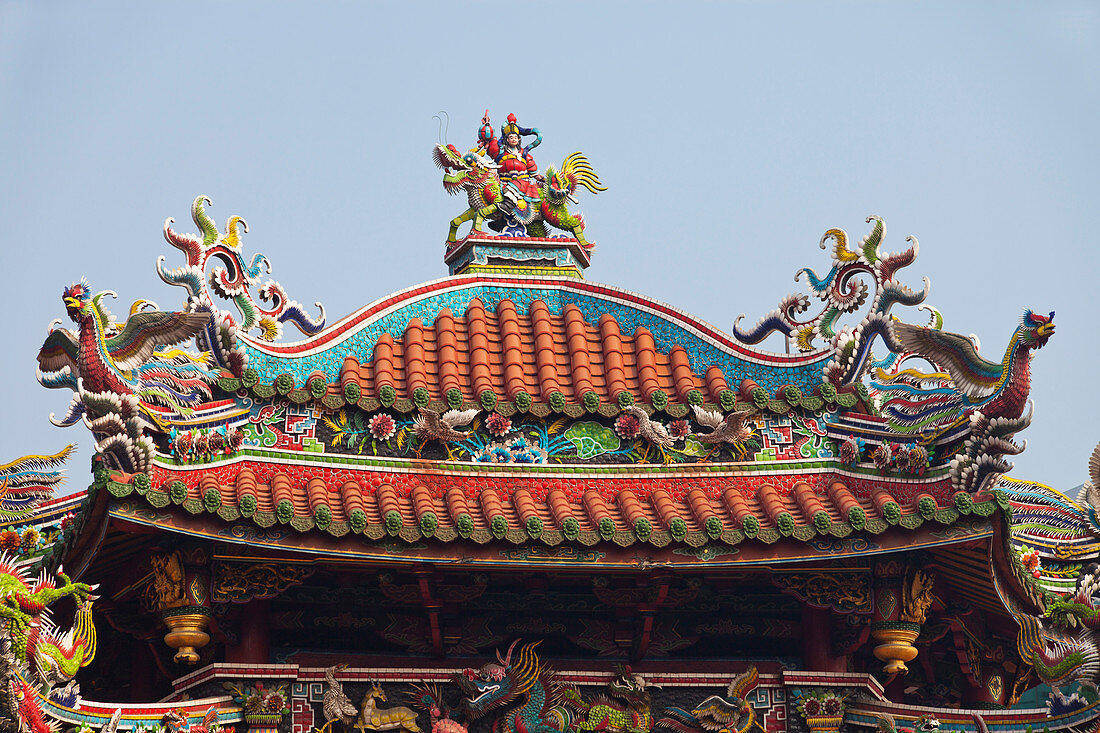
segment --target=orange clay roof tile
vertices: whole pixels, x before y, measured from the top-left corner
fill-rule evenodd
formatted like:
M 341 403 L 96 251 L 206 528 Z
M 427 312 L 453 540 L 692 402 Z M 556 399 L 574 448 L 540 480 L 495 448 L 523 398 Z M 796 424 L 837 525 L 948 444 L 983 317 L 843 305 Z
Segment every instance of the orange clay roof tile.
M 391 386 L 399 397 L 411 398 L 415 389 L 426 389 L 431 399 L 444 399 L 450 389 L 458 389 L 464 399 L 477 400 L 485 390 L 511 401 L 522 391 L 539 401 L 548 401 L 552 393 L 559 392 L 568 400 L 579 402 L 591 391 L 604 403 L 613 404 L 621 392 L 629 392 L 636 401 L 650 401 L 657 389 L 675 401 L 686 402 L 692 390 L 699 390 L 708 401 L 718 402 L 722 393 L 731 388 L 720 367 L 708 366 L 702 374 L 693 372 L 688 352 L 676 345 L 666 354 L 659 351 L 653 334 L 643 326 L 626 336 L 612 315 L 603 314 L 596 325 L 586 322 L 580 309 L 571 303 L 560 316 L 553 315 L 544 301 L 531 302 L 527 314 L 521 315 L 512 301 L 502 299 L 491 313 L 478 298 L 472 299 L 464 316 L 457 319 L 447 307 L 438 312 L 431 327 L 425 327 L 419 318 L 410 319 L 403 333 L 396 338 L 384 333 L 377 339 L 369 363 L 361 363 L 349 354 L 343 362 L 339 385 L 332 385 L 331 391 L 341 391 L 350 383 L 356 384 L 364 395 L 377 396 L 382 386 Z M 756 383 L 745 379 L 734 386 L 742 400 L 749 400 Z
M 549 400 L 551 393 L 562 391 L 558 381 L 558 373 L 556 359 L 556 348 L 558 344 L 554 337 L 554 333 L 548 308 L 544 302 L 536 300 L 530 305 L 530 312 L 534 330 L 534 350 L 538 376 L 541 387 L 539 393 L 543 400 Z
M 404 335 L 404 352 L 403 356 L 407 390 L 410 394 L 418 388 L 425 388 L 429 387 L 426 368 L 423 324 L 419 318 L 412 318 L 409 322 Z
M 712 365 L 707 369 L 705 377 L 707 389 L 711 400 L 715 402 L 719 400 L 722 393 L 730 388 L 720 368 Z
M 683 347 L 676 346 L 668 354 L 672 370 L 672 377 L 675 388 L 675 396 L 682 402 L 687 402 L 689 393 L 696 388 L 696 380 L 691 370 L 689 356 Z
M 503 348 L 503 378 L 505 389 L 505 394 L 509 400 L 513 400 L 517 394 L 526 390 L 527 386 L 524 379 L 525 370 L 519 321 L 515 306 L 510 300 L 502 300 L 497 306 L 497 314 L 500 325 L 501 341 Z
M 444 308 L 438 314 L 435 321 L 435 329 L 439 386 L 440 392 L 439 396 L 444 396 L 452 389 L 461 389 L 462 382 L 459 376 L 457 342 L 453 317 L 449 309 Z
M 469 357 L 469 374 L 472 382 L 474 395 L 478 395 L 486 391 L 494 391 L 494 387 L 490 362 L 488 329 L 486 323 L 486 313 L 481 301 L 475 297 L 468 305 L 466 315 L 466 321 L 468 333 Z

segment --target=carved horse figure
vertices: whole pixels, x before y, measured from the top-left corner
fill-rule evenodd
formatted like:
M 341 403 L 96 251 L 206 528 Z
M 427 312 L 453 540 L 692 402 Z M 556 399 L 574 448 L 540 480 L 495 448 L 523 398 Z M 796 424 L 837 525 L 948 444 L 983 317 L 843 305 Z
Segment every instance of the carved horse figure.
M 387 701 L 385 693 L 377 683 L 371 682 L 369 687 L 361 702 L 358 719 L 354 727 L 360 731 L 387 731 L 400 729 L 413 733 L 421 733 L 417 723 L 417 714 L 408 707 L 376 708 L 376 701 Z

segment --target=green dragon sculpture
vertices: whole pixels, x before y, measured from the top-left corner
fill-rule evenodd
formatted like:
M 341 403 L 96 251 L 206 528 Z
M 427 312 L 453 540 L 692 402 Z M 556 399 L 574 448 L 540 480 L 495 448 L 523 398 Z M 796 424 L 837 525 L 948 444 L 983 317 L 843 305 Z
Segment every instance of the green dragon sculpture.
M 569 688 L 562 692 L 563 702 L 585 718 L 577 721 L 574 727 L 576 731 L 607 731 L 611 733 L 649 733 L 654 728 L 649 689 L 658 686 L 650 684 L 641 676 L 626 667 L 608 685 L 606 693 L 597 696 L 590 702 L 585 702 L 575 688 Z
M 469 208 L 450 222 L 447 243 L 452 244 L 457 241 L 458 228 L 467 221 L 473 220 L 471 232 L 480 232 L 486 220 L 512 219 L 525 227 L 528 237 L 548 237 L 547 225 L 568 232 L 586 249 L 596 246 L 584 237 L 585 222 L 583 215 L 569 212 L 567 203 L 580 185 L 595 194 L 606 189 L 583 154 L 576 152 L 566 157 L 560 168 L 549 167 L 539 186 L 539 200 L 528 203 L 524 196 L 508 196 L 494 162 L 474 152 L 461 155 L 455 147 L 439 145 L 433 150 L 435 162 L 444 171 L 443 184 L 448 193 L 466 192 Z
M 59 569 L 55 577 L 60 584 L 43 573 L 36 579 L 31 579 L 9 554 L 0 555 L 0 620 L 4 621 L 11 643 L 11 654 L 18 666 L 50 685 L 64 682 L 72 678 L 80 668 L 90 663 L 95 656 L 96 634 L 90 615 L 96 586 L 73 582 Z M 72 628 L 62 633 L 54 624 L 49 613 L 49 606 L 60 599 L 71 596 L 78 605 Z
M 535 650 L 539 642 L 524 643 L 513 658 L 518 640 L 510 646 L 506 655 L 477 669 L 468 669 L 454 679 L 465 697 L 465 709 L 469 722 L 493 712 L 504 711 L 492 725 L 495 733 L 582 733 L 586 731 L 604 731 L 608 733 L 650 733 L 653 727 L 649 690 L 656 687 L 625 666 L 610 683 L 606 692 L 586 702 L 575 687 L 563 685 L 555 679 L 552 671 L 541 662 Z M 418 703 L 426 707 L 438 706 L 439 695 L 422 692 Z

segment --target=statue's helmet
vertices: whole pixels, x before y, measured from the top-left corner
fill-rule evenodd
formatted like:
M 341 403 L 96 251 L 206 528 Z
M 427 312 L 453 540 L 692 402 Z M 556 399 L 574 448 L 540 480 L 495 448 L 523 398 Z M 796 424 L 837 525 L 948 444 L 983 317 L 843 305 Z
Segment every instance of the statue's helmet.
M 506 124 L 502 125 L 501 130 L 501 138 L 507 138 L 508 135 L 513 134 L 520 136 L 527 133 L 526 129 L 519 126 L 517 119 L 514 113 L 508 115 Z

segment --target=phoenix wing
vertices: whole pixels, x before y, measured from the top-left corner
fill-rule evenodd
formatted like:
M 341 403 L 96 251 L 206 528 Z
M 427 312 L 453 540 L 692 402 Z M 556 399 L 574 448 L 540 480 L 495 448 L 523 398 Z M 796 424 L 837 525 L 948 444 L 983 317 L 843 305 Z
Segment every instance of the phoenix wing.
M 1091 514 L 1095 516 L 1100 516 L 1100 443 L 1098 443 L 1091 455 L 1089 461 L 1089 479 L 1085 484 L 1083 495 L 1090 506 L 1092 510 Z
M 39 352 L 37 359 L 39 368 L 46 372 L 56 372 L 67 366 L 75 373 L 77 372 L 77 363 L 79 351 L 79 345 L 77 337 L 72 331 L 64 328 L 57 328 L 48 335 Z
M 957 389 L 971 398 L 981 398 L 992 395 L 1003 376 L 1004 368 L 1001 363 L 989 361 L 980 356 L 973 342 L 968 338 L 958 334 L 896 322 L 893 326 L 896 336 L 903 346 L 946 370 L 951 376 Z
M 727 689 L 727 697 L 730 698 L 744 699 L 749 691 L 755 688 L 759 680 L 759 674 L 755 665 L 733 679 Z
M 117 365 L 124 370 L 135 368 L 148 360 L 158 346 L 171 346 L 184 341 L 194 336 L 206 326 L 212 315 L 207 313 L 160 312 L 140 312 L 131 316 L 120 333 L 105 340 L 105 346 Z
M 449 410 L 442 415 L 441 419 L 447 426 L 453 428 L 463 426 L 467 424 L 478 414 L 479 410 L 474 408 L 462 411 L 456 410 Z
M 718 731 L 729 728 L 730 722 L 737 719 L 741 710 L 740 700 L 735 704 L 720 696 L 714 694 L 703 701 L 691 712 L 704 730 Z
M 202 721 L 202 725 L 206 731 L 212 731 L 218 720 L 218 711 L 215 706 L 211 706 L 206 712 Z
M 897 733 L 896 722 L 890 714 L 886 713 L 878 714 L 878 725 L 877 727 L 878 733 Z
M 116 733 L 118 729 L 119 724 L 122 714 L 122 709 L 118 708 L 111 716 L 107 723 L 100 729 L 100 733 Z

